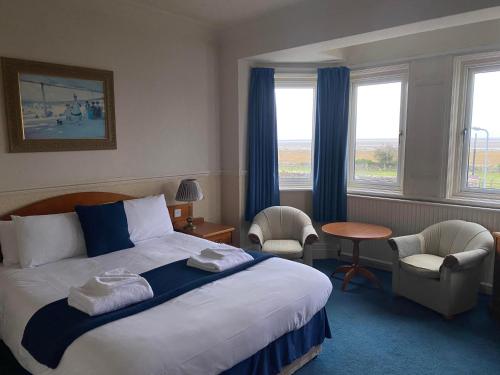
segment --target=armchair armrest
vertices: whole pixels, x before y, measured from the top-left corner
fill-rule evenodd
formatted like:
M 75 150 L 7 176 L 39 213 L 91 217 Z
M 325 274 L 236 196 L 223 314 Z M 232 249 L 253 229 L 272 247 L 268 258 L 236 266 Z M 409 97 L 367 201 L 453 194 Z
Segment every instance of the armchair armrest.
M 311 244 L 317 241 L 319 237 L 318 236 L 312 224 L 308 224 L 303 227 L 301 239 L 302 239 L 302 245 L 304 246 L 307 244 Z
M 263 233 L 261 228 L 258 224 L 254 223 L 253 223 L 250 228 L 248 234 L 248 238 L 249 238 L 251 242 L 258 244 L 262 246 L 264 242 L 264 238 Z
M 483 249 L 475 249 L 448 255 L 444 259 L 442 266 L 448 268 L 453 271 L 458 271 L 475 267 L 475 266 L 479 265 L 488 254 L 488 251 Z
M 423 253 L 423 237 L 419 234 L 413 234 L 415 235 L 410 235 L 391 238 L 387 241 L 393 250 L 397 253 L 399 258 L 404 258 L 411 255 L 419 254 Z

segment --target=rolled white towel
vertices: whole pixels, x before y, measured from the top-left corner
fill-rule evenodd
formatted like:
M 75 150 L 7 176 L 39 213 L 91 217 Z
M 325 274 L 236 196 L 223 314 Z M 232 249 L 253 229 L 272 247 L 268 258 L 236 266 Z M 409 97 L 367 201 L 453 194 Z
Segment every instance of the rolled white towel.
M 233 256 L 237 254 L 246 254 L 244 250 L 240 248 L 231 247 L 231 248 L 227 247 L 229 248 L 208 248 L 201 251 L 200 255 L 210 258 L 219 259 L 221 259 L 227 256 Z
M 247 262 L 253 260 L 253 257 L 246 253 L 245 252 L 241 253 L 237 252 L 237 253 L 231 256 L 226 256 L 221 259 L 216 259 L 201 255 L 193 255 L 188 259 L 187 264 L 188 266 L 200 269 L 211 272 L 219 272 L 235 267 L 239 265 Z
M 101 314 L 120 309 L 129 305 L 152 298 L 154 294 L 147 280 L 137 274 L 134 274 L 122 268 L 112 270 L 91 278 L 86 284 L 81 287 L 71 287 L 69 292 L 68 301 L 69 305 L 92 316 Z

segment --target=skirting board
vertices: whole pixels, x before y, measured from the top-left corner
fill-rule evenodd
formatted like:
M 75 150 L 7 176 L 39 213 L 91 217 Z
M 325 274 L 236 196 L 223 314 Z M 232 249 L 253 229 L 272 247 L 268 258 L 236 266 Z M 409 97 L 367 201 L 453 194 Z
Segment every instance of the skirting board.
M 360 256 L 360 260 L 366 265 L 374 268 L 386 271 L 392 272 L 392 263 L 373 258 L 362 256 Z M 339 259 L 337 254 L 337 250 L 316 249 L 318 250 L 314 250 L 314 259 Z M 479 291 L 484 294 L 492 295 L 493 286 L 489 283 L 481 282 Z M 346 253 L 342 252 L 340 260 L 344 261 L 348 261 L 352 259 L 352 253 Z

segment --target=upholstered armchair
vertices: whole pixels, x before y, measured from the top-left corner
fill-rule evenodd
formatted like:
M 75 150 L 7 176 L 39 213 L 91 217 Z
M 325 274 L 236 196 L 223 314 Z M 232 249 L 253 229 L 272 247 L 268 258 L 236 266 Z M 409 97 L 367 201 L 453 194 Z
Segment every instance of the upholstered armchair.
M 318 236 L 312 224 L 311 220 L 305 213 L 298 209 L 287 206 L 274 206 L 265 209 L 256 215 L 250 228 L 248 235 L 250 240 L 254 243 L 259 244 L 263 252 L 271 253 L 280 257 L 293 260 L 302 260 L 304 264 L 312 265 L 312 255 L 311 250 L 306 245 L 311 244 L 317 240 Z
M 480 282 L 482 263 L 493 248 L 493 237 L 487 229 L 478 224 L 459 220 L 451 220 L 432 225 L 418 234 L 392 238 L 388 241 L 394 250 L 393 263 L 393 293 L 403 296 L 428 307 L 442 314 L 447 318 L 470 309 L 475 306 Z

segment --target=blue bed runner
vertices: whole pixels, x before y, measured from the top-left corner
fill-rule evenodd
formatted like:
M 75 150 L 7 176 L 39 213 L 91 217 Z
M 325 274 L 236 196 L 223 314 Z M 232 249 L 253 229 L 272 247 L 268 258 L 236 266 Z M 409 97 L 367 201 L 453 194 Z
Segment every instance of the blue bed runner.
M 249 251 L 247 252 L 255 259 L 248 262 L 224 271 L 216 273 L 206 271 L 186 266 L 186 259 L 159 267 L 141 274 L 150 284 L 154 293 L 154 298 L 97 316 L 90 316 L 68 305 L 66 298 L 51 303 L 38 310 L 30 319 L 23 334 L 22 344 L 37 361 L 51 368 L 57 367 L 67 347 L 80 336 L 89 331 L 111 322 L 136 314 L 161 304 L 171 299 L 204 285 L 244 270 L 272 257 L 272 255 Z

